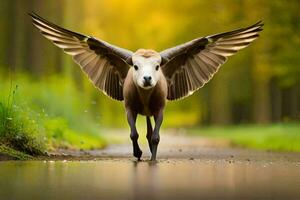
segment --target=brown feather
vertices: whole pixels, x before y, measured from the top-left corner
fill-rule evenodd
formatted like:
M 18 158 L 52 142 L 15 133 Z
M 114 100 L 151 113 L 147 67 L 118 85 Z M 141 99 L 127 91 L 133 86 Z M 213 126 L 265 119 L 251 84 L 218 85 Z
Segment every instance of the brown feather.
M 123 100 L 124 98 L 122 92 L 116 93 L 116 88 L 122 91 L 122 85 L 129 69 L 129 65 L 125 62 L 132 56 L 133 52 L 111 45 L 106 42 L 65 29 L 54 24 L 31 12 L 32 21 L 33 23 L 47 39 L 51 40 L 55 45 L 63 49 L 67 54 L 71 55 L 76 63 L 79 64 L 82 69 L 95 86 L 114 99 L 119 100 Z M 114 69 L 112 74 L 111 68 Z
M 163 61 L 164 60 L 168 61 L 162 66 L 163 73 L 169 81 L 169 90 L 173 91 L 175 92 L 168 92 L 168 100 L 174 100 L 183 98 L 188 96 L 208 82 L 218 70 L 221 65 L 225 63 L 228 57 L 234 55 L 237 51 L 246 47 L 259 36 L 259 33 L 262 29 L 263 24 L 260 22 L 249 27 L 210 36 L 199 38 L 178 46 L 165 50 L 160 53 Z M 188 91 L 183 90 L 188 86 L 189 84 Z M 177 77 L 183 78 L 179 82 Z M 183 75 L 186 71 L 187 76 Z

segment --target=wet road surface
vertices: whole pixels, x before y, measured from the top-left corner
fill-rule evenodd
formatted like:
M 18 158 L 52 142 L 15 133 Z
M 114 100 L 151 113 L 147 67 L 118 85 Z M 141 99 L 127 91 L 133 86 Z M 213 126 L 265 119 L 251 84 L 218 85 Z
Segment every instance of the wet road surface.
M 19 162 L 21 161 L 10 161 L 0 162 L 0 199 L 106 199 L 125 199 L 144 199 L 160 199 L 164 200 L 189 199 L 300 199 L 300 154 L 292 153 L 277 153 L 235 149 L 230 148 L 224 141 L 208 141 L 204 138 L 166 135 L 162 137 L 157 163 L 148 162 L 148 149 L 147 145 L 142 145 L 144 161 L 138 162 L 131 157 L 131 144 L 114 145 L 104 150 L 98 150 L 86 152 L 59 152 L 52 160 Z

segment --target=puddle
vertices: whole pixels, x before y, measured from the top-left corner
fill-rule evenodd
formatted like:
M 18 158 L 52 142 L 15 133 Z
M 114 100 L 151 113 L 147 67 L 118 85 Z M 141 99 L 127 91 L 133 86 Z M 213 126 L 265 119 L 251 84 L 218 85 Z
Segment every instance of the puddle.
M 40 161 L 18 162 L 14 161 L 0 162 L 0 199 L 10 200 L 11 199 L 83 199 L 136 199 L 151 200 L 160 199 L 207 199 L 205 198 L 215 199 L 297 199 L 300 195 L 300 167 L 299 163 L 276 162 L 244 162 L 238 161 L 234 162 L 222 161 L 205 161 L 196 159 L 192 160 L 184 159 L 171 159 L 163 160 L 155 164 L 147 162 L 137 162 L 122 158 L 120 159 L 110 159 L 94 161 Z

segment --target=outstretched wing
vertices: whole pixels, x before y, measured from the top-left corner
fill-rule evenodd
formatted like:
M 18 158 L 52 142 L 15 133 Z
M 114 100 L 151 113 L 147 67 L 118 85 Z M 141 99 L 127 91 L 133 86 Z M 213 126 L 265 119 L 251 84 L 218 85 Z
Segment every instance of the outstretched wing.
M 262 31 L 263 22 L 259 22 L 251 26 L 229 32 L 222 33 L 196 39 L 181 45 L 160 52 L 163 61 L 162 68 L 163 72 L 167 79 L 168 83 L 168 93 L 167 100 L 175 100 L 186 97 L 190 95 L 209 81 L 218 70 L 221 65 L 225 63 L 229 56 L 234 55 L 237 51 L 246 47 L 259 36 L 259 32 Z
M 81 68 L 97 88 L 101 90 L 107 95 L 117 100 L 123 100 L 123 83 L 129 69 L 129 65 L 125 61 L 130 59 L 133 53 L 130 51 L 112 45 L 107 42 L 64 29 L 46 20 L 34 13 L 30 13 L 33 23 L 47 39 L 51 40 L 55 45 L 63 49 L 67 54 L 71 55 L 76 63 L 80 65 Z

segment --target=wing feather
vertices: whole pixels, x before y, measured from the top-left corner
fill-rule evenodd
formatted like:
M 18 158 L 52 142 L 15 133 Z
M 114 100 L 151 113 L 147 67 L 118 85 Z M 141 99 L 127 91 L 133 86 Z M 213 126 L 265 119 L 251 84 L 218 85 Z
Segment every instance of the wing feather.
M 122 92 L 124 79 L 126 76 L 130 66 L 126 62 L 133 54 L 131 51 L 117 47 L 101 40 L 98 40 L 92 37 L 83 35 L 60 27 L 46 20 L 34 13 L 30 13 L 33 23 L 39 30 L 43 36 L 53 42 L 53 44 L 64 50 L 64 52 L 72 56 L 74 60 L 81 68 L 96 87 L 112 98 L 118 100 L 124 100 Z
M 263 25 L 261 22 L 255 24 L 246 28 L 239 29 L 232 31 L 200 38 L 191 41 L 181 45 L 165 50 L 160 53 L 162 58 L 165 62 L 162 66 L 162 70 L 168 81 L 169 92 L 167 98 L 170 100 L 177 100 L 188 96 L 208 82 L 218 70 L 222 64 L 226 62 L 228 58 L 236 53 L 240 50 L 246 47 L 258 37 Z

